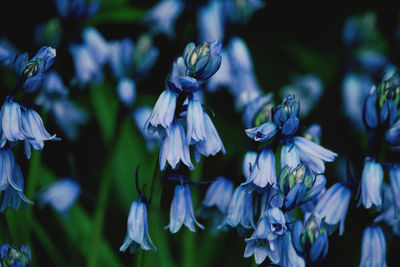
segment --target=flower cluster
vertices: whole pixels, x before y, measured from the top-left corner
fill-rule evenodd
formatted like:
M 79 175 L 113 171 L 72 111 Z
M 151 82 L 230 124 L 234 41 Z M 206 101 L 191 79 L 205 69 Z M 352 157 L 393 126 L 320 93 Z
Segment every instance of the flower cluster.
M 8 244 L 3 244 L 0 248 L 0 265 L 4 267 L 19 266 L 25 267 L 30 265 L 32 259 L 31 255 L 31 251 L 28 245 L 24 244 L 22 244 L 20 248 L 17 248 Z
M 381 162 L 378 160 L 380 151 L 385 143 L 392 147 L 396 147 L 400 145 L 400 117 L 398 113 L 400 101 L 400 76 L 397 71 L 390 77 L 384 77 L 382 81 L 377 88 L 373 87 L 365 100 L 363 110 L 363 120 L 368 137 L 368 141 L 367 154 L 365 158 L 359 189 L 361 191 L 358 206 L 363 205 L 365 209 L 374 209 L 380 213 L 371 225 L 365 228 L 362 241 L 362 252 L 360 266 L 368 266 L 370 259 L 374 258 L 374 262 L 380 266 L 386 266 L 386 246 L 385 235 L 377 223 L 383 221 L 392 227 L 394 234 L 398 234 L 398 228 L 399 192 L 400 166 L 398 162 Z M 390 186 L 384 182 L 385 170 L 388 170 Z M 371 245 L 376 249 L 370 250 Z
M 219 208 L 219 213 L 225 216 L 219 228 L 227 228 L 238 227 L 243 230 L 248 229 L 254 230 L 253 234 L 245 240 L 246 246 L 244 257 L 254 256 L 257 264 L 262 264 L 268 257 L 269 262 L 283 266 L 305 266 L 305 261 L 319 262 L 326 256 L 328 249 L 328 234 L 334 231 L 340 222 L 340 234 L 344 233 L 344 222 L 351 194 L 349 189 L 344 185 L 338 183 L 327 190 L 325 188 L 326 180 L 323 174 L 325 170 L 325 162 L 332 162 L 337 154 L 319 145 L 321 131 L 318 125 L 311 126 L 305 133 L 305 137 L 294 136 L 298 128 L 300 105 L 293 95 L 287 95 L 280 106 L 272 107 L 270 119 L 264 116 L 265 122 L 246 130 L 246 134 L 256 142 L 266 142 L 259 153 L 252 151 L 246 153 L 243 163 L 243 173 L 246 180 L 232 192 L 232 186 L 229 181 L 220 178 L 212 184 L 202 205 L 215 206 Z M 276 168 L 276 159 L 275 154 L 280 146 L 280 175 Z M 301 207 L 305 214 L 303 221 L 295 211 L 295 207 Z M 270 107 L 270 98 L 262 101 L 264 107 Z M 258 112 L 248 112 L 254 116 L 258 116 Z M 260 212 L 255 211 L 257 206 L 261 207 Z M 251 117 L 251 122 L 264 120 L 255 120 Z M 258 223 L 254 221 L 258 215 Z M 263 110 L 262 106 L 256 110 Z
M 50 135 L 44 127 L 43 121 L 35 109 L 31 108 L 31 104 L 20 103 L 15 100 L 19 95 L 25 93 L 27 94 L 36 92 L 42 87 L 46 71 L 50 68 L 54 61 L 56 52 L 52 47 L 42 47 L 33 58 L 29 59 L 27 52 L 20 54 L 14 59 L 14 69 L 17 77 L 16 86 L 12 94 L 7 96 L 1 108 L 0 118 L 1 122 L 0 132 L 1 136 L 0 148 L 1 174 L 0 189 L 2 192 L 0 206 L 0 210 L 3 211 L 7 208 L 17 209 L 21 204 L 25 207 L 25 203 L 34 204 L 23 195 L 24 182 L 23 175 L 19 166 L 15 161 L 13 153 L 11 149 L 20 141 L 24 141 L 24 148 L 26 156 L 29 159 L 31 155 L 31 147 L 35 150 L 42 150 L 44 146 L 44 141 L 53 140 L 59 140 L 55 135 Z
M 196 97 L 195 93 L 201 89 L 201 85 L 217 71 L 221 63 L 221 44 L 215 41 L 211 42 L 206 42 L 196 47 L 193 43 L 188 44 L 185 49 L 184 54 L 175 61 L 165 89 L 161 94 L 157 101 L 151 114 L 146 123 L 145 128 L 149 135 L 157 134 L 162 137 L 162 142 L 159 157 L 160 170 L 165 170 L 168 162 L 172 169 L 176 169 L 181 161 L 190 169 L 194 168 L 190 158 L 189 145 L 194 145 L 195 149 L 195 160 L 200 161 L 200 155 L 208 156 L 214 155 L 220 151 L 225 154 L 225 149 L 216 129 L 209 115 L 205 112 L 201 103 Z M 185 122 L 187 127 L 186 134 L 184 128 Z

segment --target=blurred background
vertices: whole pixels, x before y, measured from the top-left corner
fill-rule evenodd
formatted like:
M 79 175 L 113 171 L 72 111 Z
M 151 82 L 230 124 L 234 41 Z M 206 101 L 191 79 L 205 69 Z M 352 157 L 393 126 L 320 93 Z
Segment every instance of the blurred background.
M 150 185 L 158 155 L 159 147 L 149 150 L 140 130 L 135 124 L 131 110 L 121 105 L 116 91 L 117 83 L 110 70 L 105 68 L 101 81 L 82 87 L 72 82 L 75 72 L 74 62 L 69 51 L 69 44 L 82 42 L 81 30 L 85 27 L 95 27 L 107 41 L 129 38 L 135 42 L 145 33 L 150 32 L 150 26 L 143 21 L 147 13 L 158 1 L 102 0 L 98 12 L 76 24 L 57 23 L 57 8 L 52 0 L 34 1 L 15 0 L 2 2 L 0 13 L 0 39 L 6 38 L 18 51 L 27 51 L 32 57 L 40 47 L 51 41 L 57 43 L 57 55 L 52 69 L 58 72 L 69 91 L 69 99 L 87 113 L 88 119 L 80 128 L 78 137 L 72 140 L 65 135 L 59 125 L 43 110 L 46 129 L 63 139 L 59 142 L 47 142 L 44 151 L 34 151 L 30 160 L 25 159 L 22 147 L 15 148 L 15 157 L 25 176 L 25 195 L 36 203 L 27 209 L 7 210 L 0 217 L 0 242 L 18 245 L 28 243 L 32 251 L 32 266 L 137 266 L 139 257 L 156 257 L 160 266 L 250 266 L 254 259 L 242 257 L 245 244 L 235 231 L 223 232 L 216 235 L 210 232 L 209 222 L 202 220 L 207 229 L 194 234 L 185 228 L 175 235 L 163 230 L 150 232 L 151 238 L 165 240 L 157 244 L 158 252 L 119 253 L 119 248 L 124 238 L 130 204 L 138 198 L 133 179 L 136 168 L 140 163 L 140 183 Z M 315 123 L 322 127 L 322 145 L 340 154 L 335 163 L 327 165 L 326 177 L 328 186 L 343 179 L 347 158 L 352 160 L 356 176 L 360 178 L 367 139 L 360 118 L 358 122 L 350 109 L 362 111 L 358 101 L 347 101 L 346 82 L 350 72 L 367 78 L 373 84 L 377 84 L 384 74 L 386 65 L 400 66 L 400 2 L 386 1 L 265 1 L 265 6 L 256 11 L 246 22 L 226 27 L 223 45 L 227 45 L 231 37 L 238 36 L 245 41 L 253 61 L 255 74 L 259 87 L 264 93 L 273 92 L 275 103 L 280 103 L 289 86 L 296 87 L 299 78 L 309 75 L 318 77 L 322 93 L 315 104 L 303 105 L 300 98 L 301 112 L 307 110 L 308 114 L 301 119 L 300 131 Z M 201 160 L 192 176 L 207 182 L 219 176 L 230 177 L 237 186 L 242 180 L 242 159 L 249 146 L 242 119 L 242 111 L 235 108 L 235 99 L 229 91 L 221 89 L 214 92 L 205 91 L 205 104 L 211 107 L 216 115 L 214 122 L 228 153 Z M 157 59 L 151 69 L 136 82 L 135 107 L 146 105 L 153 107 L 160 93 L 165 87 L 165 81 L 173 62 L 189 42 L 199 43 L 197 11 L 209 1 L 186 1 L 184 11 L 176 18 L 174 35 L 152 34 L 151 43 L 159 50 Z M 321 266 L 357 266 L 359 262 L 362 231 L 370 222 L 364 211 L 356 209 L 356 200 L 352 199 L 346 220 L 346 232 L 341 238 L 336 234 L 330 237 L 329 252 Z M 61 177 L 71 177 L 80 184 L 82 191 L 78 200 L 66 214 L 60 214 L 49 206 L 39 207 L 36 193 Z M 368 37 L 359 48 L 346 37 L 345 25 L 349 18 L 366 15 Z M 11 68 L 0 68 L 0 93 L 2 100 L 15 83 L 15 76 Z M 387 239 L 387 266 L 395 266 L 400 259 L 396 253 L 400 247 L 399 238 Z M 169 207 L 173 190 L 167 184 L 163 190 L 161 227 L 168 224 Z M 199 206 L 207 187 L 201 185 L 192 190 L 195 209 Z M 41 37 L 37 34 L 38 25 L 48 25 L 50 33 Z M 388 149 L 384 151 L 387 158 L 398 159 L 398 153 Z M 361 58 L 365 49 L 377 53 L 368 58 Z M 315 96 L 307 90 L 303 96 L 306 100 Z M 144 260 L 143 266 L 152 266 Z

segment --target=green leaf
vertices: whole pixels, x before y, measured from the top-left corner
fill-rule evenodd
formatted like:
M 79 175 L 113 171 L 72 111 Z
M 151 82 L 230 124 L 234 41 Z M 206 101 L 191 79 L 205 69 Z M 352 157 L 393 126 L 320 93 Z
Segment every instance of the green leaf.
M 104 83 L 100 83 L 93 85 L 90 89 L 90 95 L 93 108 L 98 122 L 100 127 L 102 136 L 105 143 L 109 143 L 114 135 L 114 131 L 116 127 L 116 119 L 118 108 L 118 100 L 113 92 L 115 89 L 114 87 L 105 81 Z
M 101 9 L 98 14 L 89 20 L 88 23 L 90 25 L 96 25 L 104 23 L 133 23 L 142 21 L 143 18 L 146 12 L 145 10 L 133 7 L 127 6 L 120 6 L 116 8 Z

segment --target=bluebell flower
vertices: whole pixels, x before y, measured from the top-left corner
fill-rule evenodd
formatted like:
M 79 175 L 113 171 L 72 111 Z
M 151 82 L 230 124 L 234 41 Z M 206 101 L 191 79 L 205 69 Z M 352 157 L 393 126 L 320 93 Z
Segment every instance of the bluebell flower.
M 369 40 L 377 31 L 376 26 L 376 17 L 375 13 L 371 12 L 366 12 L 366 13 L 353 16 L 347 18 L 344 24 L 343 29 L 342 35 L 344 44 L 349 47 L 355 47 L 361 45 Z
M 292 239 L 293 245 L 299 255 L 303 257 L 307 257 L 313 262 L 318 262 L 322 261 L 325 257 L 328 251 L 328 246 L 329 246 L 327 233 L 325 229 L 322 225 L 321 219 L 318 213 L 307 213 L 304 219 L 304 223 L 299 220 L 297 220 L 292 230 Z
M 59 15 L 62 19 L 73 18 L 77 20 L 82 20 L 90 17 L 97 13 L 100 6 L 100 1 L 77 0 L 54 0 L 57 11 Z
M 152 135 L 156 132 L 163 136 L 165 129 L 170 128 L 175 114 L 176 102 L 179 95 L 175 92 L 167 89 L 162 92 L 157 101 L 152 112 L 150 117 L 149 117 L 145 127 L 147 130 L 148 134 Z
M 109 62 L 111 69 L 113 73 L 116 78 L 121 78 L 129 75 L 130 71 L 131 71 L 133 62 L 134 46 L 133 42 L 130 39 L 126 38 L 119 41 L 112 41 L 108 43 L 109 55 Z
M 300 110 L 300 104 L 296 99 L 294 95 L 287 95 L 283 98 L 281 106 L 280 104 L 274 109 L 273 114 L 273 118 L 272 118 L 274 123 L 281 127 L 285 124 L 288 119 L 292 117 L 298 117 Z
M 10 57 L 10 53 L 9 52 L 6 48 L 1 45 L 0 46 L 0 63 L 2 64 L 6 64 L 8 61 Z
M 342 98 L 344 111 L 347 117 L 351 120 L 352 124 L 356 126 L 357 129 L 364 130 L 361 118 L 363 117 L 362 109 L 359 108 L 363 105 L 364 101 L 373 85 L 373 83 L 367 75 L 362 75 L 351 72 L 346 74 L 343 80 L 342 85 Z
M 25 144 L 25 153 L 28 159 L 30 158 L 31 154 L 31 146 L 36 150 L 42 150 L 44 146 L 44 141 L 53 140 L 60 140 L 54 135 L 50 135 L 44 127 L 43 121 L 40 116 L 35 110 L 31 109 L 27 109 L 22 112 L 22 125 L 23 129 L 27 136 L 24 142 Z
M 246 23 L 256 11 L 264 7 L 265 3 L 261 0 L 251 0 L 237 1 L 223 0 L 224 9 L 224 13 L 227 18 L 232 22 L 237 23 Z
M 384 194 L 383 211 L 375 218 L 374 222 L 377 223 L 383 221 L 385 221 L 392 229 L 393 234 L 399 236 L 400 236 L 400 219 L 399 212 L 396 201 L 393 195 L 393 191 L 392 186 L 386 186 L 388 185 L 384 186 Z
M 273 94 L 269 92 L 269 94 L 261 96 L 256 97 L 255 99 L 251 101 L 247 104 L 243 113 L 243 121 L 246 128 L 251 128 L 262 124 L 266 122 L 271 121 L 272 117 L 273 99 Z
M 315 143 L 320 144 L 322 132 L 320 125 L 316 124 L 314 124 L 312 125 L 306 129 L 303 136 L 307 139 L 314 142 Z
M 280 265 L 283 267 L 305 267 L 305 262 L 303 258 L 299 256 L 293 246 L 291 234 L 291 232 L 287 231 L 289 232 L 286 232 L 282 240 L 281 245 L 280 251 L 281 251 L 280 261 Z
M 248 187 L 251 190 L 257 188 L 264 189 L 268 185 L 272 185 L 272 186 L 277 184 L 277 179 L 275 165 L 275 156 L 273 152 L 269 147 L 265 147 L 259 154 L 255 163 L 251 171 L 250 177 L 241 185 Z
M 197 46 L 193 43 L 189 43 L 185 48 L 183 57 L 190 76 L 196 79 L 196 80 L 203 81 L 208 79 L 217 72 L 221 64 L 221 59 L 222 59 L 220 54 L 222 49 L 222 44 L 216 40 L 211 42 L 205 42 Z
M 344 231 L 344 224 L 351 196 L 350 190 L 345 186 L 339 183 L 336 183 L 327 190 L 322 196 L 315 208 L 315 212 L 319 213 L 322 219 L 324 219 L 325 223 L 332 226 L 336 228 L 337 224 L 341 223 L 340 224 L 340 228 L 339 235 L 342 235 Z
M 169 225 L 165 227 L 167 229 L 168 227 L 171 233 L 177 233 L 180 229 L 183 224 L 188 227 L 190 231 L 195 232 L 195 227 L 194 222 L 199 228 L 204 229 L 204 228 L 196 219 L 194 215 L 193 205 L 192 200 L 191 193 L 188 185 L 178 185 L 175 187 L 174 196 L 171 204 L 170 213 L 170 221 Z
M 145 76 L 150 70 L 154 65 L 159 55 L 159 50 L 157 47 L 153 46 L 153 42 L 152 38 L 150 34 L 142 34 L 137 40 L 134 52 L 133 59 L 135 75 L 135 79 L 139 80 Z
M 69 178 L 63 178 L 54 182 L 50 185 L 38 192 L 38 196 L 39 205 L 42 206 L 48 204 L 52 206 L 56 211 L 63 215 L 67 214 L 70 209 L 78 199 L 81 193 L 81 187 L 78 182 Z
M 181 80 L 182 78 L 187 76 L 187 69 L 183 57 L 179 57 L 174 61 L 170 75 L 168 79 L 168 85 L 170 89 L 176 92 L 181 92 L 182 90 L 182 85 Z M 198 86 L 197 81 L 195 81 L 196 83 L 194 86 L 196 86 L 196 90 Z
M 294 95 L 288 95 L 283 98 L 282 104 L 273 109 L 272 116 L 272 120 L 280 129 L 284 139 L 291 137 L 297 130 L 299 123 L 299 119 L 297 118 L 299 114 L 300 108 L 300 103 L 295 99 Z
M 86 44 L 73 44 L 68 48 L 72 56 L 74 64 L 75 74 L 73 82 L 78 84 L 78 86 L 85 86 L 94 81 L 98 81 L 102 76 L 101 66 L 97 64 L 97 63 Z
M 292 168 L 288 166 L 282 169 L 279 179 L 279 183 L 281 191 L 285 194 L 285 208 L 289 210 L 293 209 L 296 206 L 300 205 L 306 193 L 307 189 L 307 185 L 312 186 L 312 176 L 306 176 L 306 166 L 300 163 L 296 168 Z
M 371 73 L 381 73 L 385 67 L 386 66 L 390 64 L 390 62 L 386 55 L 372 49 L 361 49 L 357 51 L 356 56 L 356 60 L 359 65 L 365 70 Z
M 0 38 L 0 46 L 2 50 L 1 54 L 2 54 L 3 61 L 0 60 L 0 64 L 3 64 L 3 66 L 8 68 L 13 69 L 14 67 L 14 60 L 16 57 L 20 52 L 12 43 L 5 38 Z
M 253 201 L 253 197 L 252 193 L 248 192 L 243 186 L 238 186 L 235 190 L 231 199 L 226 217 L 220 227 L 220 228 L 227 227 L 236 227 L 240 224 L 243 228 L 255 228 L 254 219 Z
M 385 238 L 383 232 L 379 226 L 372 225 L 372 226 L 367 227 L 364 231 L 362 239 L 360 267 L 386 267 L 386 243 Z
M 204 199 L 202 203 L 203 207 L 209 208 L 216 207 L 220 213 L 225 214 L 227 213 L 232 197 L 234 187 L 233 183 L 229 180 L 223 177 L 218 177 L 210 186 L 207 191 Z
M 22 124 L 22 120 L 21 107 L 18 103 L 14 102 L 12 97 L 7 97 L 3 105 L 2 104 L 1 114 L 2 128 L 1 147 L 3 147 L 7 140 L 11 142 L 27 139 L 28 135 L 24 130 Z
M 145 125 L 152 112 L 151 108 L 147 106 L 143 106 L 136 108 L 133 113 L 133 118 L 137 127 L 146 141 L 146 145 L 148 150 L 152 151 L 160 142 L 160 136 L 156 133 L 152 135 L 148 135 L 146 128 L 145 130 Z
M 312 171 L 318 174 L 324 173 L 325 169 L 324 162 L 330 162 L 334 161 L 334 160 L 337 155 L 338 154 L 321 146 L 305 138 L 297 136 L 293 138 L 294 149 L 298 150 L 301 162 L 306 163 L 310 167 Z
M 250 238 L 245 239 L 246 244 L 247 242 L 246 248 L 244 253 L 244 257 L 250 257 L 254 254 L 256 264 L 261 264 L 267 257 L 274 263 L 278 263 L 280 260 L 278 240 L 274 239 L 269 239 L 270 231 L 271 231 L 269 218 L 265 216 L 260 218 L 256 228 L 254 232 Z
M 232 198 L 234 186 L 231 181 L 223 177 L 218 177 L 209 187 L 207 191 L 204 199 L 198 212 L 201 217 L 206 219 L 212 217 L 212 231 L 215 232 L 219 230 L 218 226 L 222 223 L 228 211 L 230 203 Z
M 394 123 L 393 123 L 385 135 L 385 142 L 392 146 L 400 146 L 400 119 L 399 119 Z
M 17 85 L 22 87 L 26 93 L 31 93 L 36 91 L 42 86 L 43 80 L 43 73 L 49 69 L 53 63 L 56 55 L 56 50 L 50 47 L 43 46 L 37 53 L 33 58 L 29 60 L 27 52 L 21 54 L 17 56 L 14 62 L 14 68 L 16 73 L 17 79 Z
M 6 148 L 8 147 L 4 147 L 0 149 L 0 163 L 1 161 L 0 170 L 0 191 L 2 191 L 6 189 L 9 184 L 13 184 L 14 189 L 19 187 L 14 183 L 14 177 L 15 161 L 14 156 L 11 150 L 12 149 Z
M 376 95 L 374 94 L 370 94 L 366 99 L 365 101 L 363 113 L 363 117 L 364 123 L 367 129 L 374 129 L 378 127 L 378 122 L 379 124 L 378 117 L 378 111 L 376 105 L 377 105 L 376 101 Z
M 68 100 L 68 89 L 64 85 L 60 75 L 55 72 L 49 72 L 45 77 L 43 87 L 36 100 L 36 104 L 42 106 L 45 110 L 49 112 L 54 121 L 64 133 L 68 139 L 73 140 L 77 138 L 79 132 L 79 128 L 82 124 L 86 123 L 88 119 L 88 115 L 85 111 Z
M 127 78 L 124 78 L 120 79 L 117 86 L 117 90 L 118 96 L 120 100 L 124 105 L 128 107 L 132 106 L 136 96 L 136 87 L 135 82 L 131 79 Z
M 68 139 L 72 140 L 76 140 L 78 136 L 80 127 L 88 121 L 89 117 L 86 111 L 85 111 L 73 103 L 66 99 L 62 99 L 55 102 L 51 111 L 51 114 L 55 122 L 60 128 L 64 133 Z
M 297 206 L 307 202 L 314 198 L 325 188 L 326 180 L 323 175 L 312 175 L 304 164 L 300 164 L 295 168 L 291 168 L 288 166 L 282 169 L 279 179 L 279 183 L 281 192 L 285 194 L 285 198 L 284 203 L 286 209 L 290 210 Z
M 201 103 L 191 97 L 189 97 L 189 99 L 186 118 L 187 120 L 187 143 L 190 144 L 194 144 L 198 142 L 205 141 L 206 137 L 206 129 L 203 109 Z
M 224 34 L 224 18 L 222 12 L 222 5 L 221 1 L 211 0 L 207 5 L 199 9 L 197 16 L 197 22 L 199 29 L 199 37 L 200 41 L 204 42 L 210 40 L 218 40 L 222 41 Z
M 366 209 L 371 208 L 373 204 L 379 211 L 382 205 L 382 191 L 383 175 L 383 171 L 382 167 L 379 163 L 375 162 L 375 159 L 367 157 L 364 162 L 364 167 L 361 180 L 361 196 L 359 201 L 358 206 L 362 203 Z
M 110 53 L 109 47 L 106 41 L 102 35 L 96 29 L 92 27 L 88 27 L 83 30 L 82 37 L 95 62 L 99 65 L 101 66 L 102 65 L 108 61 Z
M 152 250 L 156 251 L 157 249 L 153 244 L 149 236 L 148 223 L 147 209 L 146 204 L 140 199 L 133 202 L 131 205 L 128 217 L 127 228 L 127 233 L 123 243 L 119 250 L 124 253 L 126 249 L 129 248 L 131 253 L 135 253 L 139 246 L 144 250 Z
M 319 101 L 322 96 L 324 89 L 321 79 L 317 76 L 313 74 L 303 75 L 305 76 L 294 77 L 292 84 L 288 85 L 284 87 L 280 90 L 281 95 L 284 96 L 289 94 L 296 95 L 297 98 L 300 99 L 302 109 L 301 112 L 301 116 L 306 117 L 311 111 Z
M 245 155 L 243 160 L 242 171 L 245 179 L 247 179 L 250 177 L 251 171 L 256 161 L 257 157 L 257 152 L 252 151 L 248 151 Z
M 171 127 L 167 130 L 165 135 L 162 140 L 159 156 L 159 162 L 161 170 L 165 170 L 167 161 L 172 168 L 172 169 L 176 169 L 181 161 L 192 170 L 194 167 L 190 159 L 190 155 L 189 148 L 185 134 L 184 130 L 181 124 L 176 123 L 172 123 Z
M 27 203 L 31 205 L 34 203 L 27 199 L 23 192 L 24 186 L 24 180 L 22 172 L 19 166 L 16 163 L 12 172 L 12 177 L 9 181 L 7 188 L 3 191 L 0 200 L 0 212 L 4 212 L 7 208 L 11 208 L 17 210 L 21 204 L 25 208 Z
M 250 53 L 248 48 L 244 40 L 238 37 L 232 37 L 224 52 L 225 56 L 222 61 L 220 70 L 210 79 L 209 86 L 217 87 L 218 86 L 223 86 L 227 87 L 234 98 L 236 109 L 240 110 L 254 100 L 261 96 L 262 92 L 257 81 Z M 247 126 L 248 129 L 255 125 Z M 256 106 L 255 109 L 259 109 Z M 257 127 L 260 124 L 256 124 Z
M 268 241 L 271 241 L 276 240 L 286 233 L 287 229 L 285 216 L 281 209 L 274 207 L 275 208 L 268 209 L 265 216 L 266 216 L 267 220 L 267 236 Z
M 184 2 L 181 0 L 163 0 L 158 3 L 150 10 L 149 10 L 144 19 L 145 22 L 149 24 L 152 31 L 156 33 L 161 33 L 165 34 L 169 37 L 173 37 L 175 35 L 174 31 L 174 27 L 175 22 L 179 16 L 182 12 L 184 7 Z
M 207 157 L 211 155 L 213 156 L 217 154 L 220 150 L 222 154 L 225 154 L 226 152 L 225 148 L 219 135 L 211 119 L 207 113 L 204 113 L 204 121 L 206 132 L 206 139 L 203 141 L 197 142 L 195 145 L 195 154 L 194 156 L 197 163 L 200 159 L 200 154 L 201 154 Z
M 43 84 L 43 87 L 41 91 L 42 94 L 42 92 L 48 96 L 48 98 L 52 98 L 54 99 L 60 97 L 66 97 L 68 94 L 68 90 L 63 83 L 61 76 L 56 72 L 54 71 L 49 71 L 45 76 Z M 43 105 L 49 104 L 45 102 L 47 101 L 43 101 L 39 104 L 45 104 Z
M 3 244 L 0 248 L 0 265 L 1 263 L 3 267 L 25 267 L 30 266 L 32 258 L 31 253 L 31 251 L 28 245 L 24 244 L 22 244 L 20 248 L 17 248 L 8 244 Z
M 300 163 L 300 156 L 298 150 L 293 147 L 293 145 L 290 145 L 286 144 L 288 145 L 283 145 L 281 149 L 281 170 L 287 166 L 293 169 L 297 167 Z
M 396 167 L 390 170 L 389 173 L 391 189 L 392 190 L 393 202 L 395 206 L 395 211 L 397 216 L 400 210 L 400 167 L 398 166 L 396 166 Z
M 253 139 L 258 142 L 264 142 L 269 140 L 274 137 L 277 132 L 277 126 L 272 122 L 268 122 L 259 126 L 245 130 L 247 136 Z

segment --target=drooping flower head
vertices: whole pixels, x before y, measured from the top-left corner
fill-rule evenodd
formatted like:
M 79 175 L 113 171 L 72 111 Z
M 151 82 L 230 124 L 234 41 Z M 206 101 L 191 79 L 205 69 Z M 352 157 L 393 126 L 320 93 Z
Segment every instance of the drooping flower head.
M 351 195 L 350 190 L 346 186 L 339 183 L 337 183 L 332 186 L 324 193 L 316 206 L 314 212 L 319 213 L 324 222 L 336 228 L 336 227 L 340 222 L 340 228 L 339 235 L 342 235 L 344 231 L 344 224 Z
M 360 267 L 374 266 L 379 267 L 377 266 L 386 267 L 386 243 L 385 238 L 383 232 L 379 226 L 372 225 L 372 226 L 367 227 L 364 231 L 362 239 Z
M 22 113 L 22 126 L 27 136 L 25 140 L 25 153 L 28 159 L 30 158 L 31 154 L 31 146 L 36 150 L 42 150 L 44 146 L 44 141 L 53 140 L 61 140 L 54 135 L 50 135 L 44 127 L 43 121 L 40 116 L 35 110 L 31 109 L 25 109 Z
M 232 198 L 234 187 L 232 182 L 226 178 L 222 177 L 218 177 L 210 186 L 207 191 L 204 199 L 198 212 L 200 216 L 206 219 L 211 217 L 213 230 L 215 232 L 219 230 L 218 227 L 223 221 L 228 211 L 230 203 Z
M 246 248 L 244 253 L 244 257 L 249 257 L 254 255 L 256 264 L 261 264 L 267 257 L 274 263 L 278 263 L 280 259 L 279 246 L 277 238 L 277 234 L 281 235 L 286 232 L 286 228 L 283 215 L 280 211 L 276 208 L 268 212 L 271 213 L 267 216 L 261 217 L 259 221 L 255 230 L 250 238 L 245 239 L 246 244 L 247 242 Z
M 249 192 L 242 186 L 238 186 L 235 190 L 232 197 L 231 201 L 229 205 L 228 211 L 223 223 L 221 224 L 220 228 L 227 227 L 236 227 L 240 224 L 243 228 L 255 228 L 254 219 L 253 196 L 253 194 Z
M 127 233 L 125 237 L 124 241 L 119 250 L 122 252 L 129 248 L 131 253 L 135 253 L 139 246 L 144 250 L 152 250 L 156 251 L 157 249 L 153 244 L 150 238 L 148 228 L 147 208 L 145 203 L 140 199 L 133 202 L 131 205 L 128 217 L 127 228 Z
M 181 124 L 173 123 L 170 129 L 168 129 L 167 134 L 163 137 L 161 145 L 159 157 L 160 169 L 165 170 L 168 162 L 172 169 L 176 169 L 181 161 L 190 169 L 194 169 L 193 165 L 190 158 L 189 146 L 185 137 L 184 129 Z
M 170 213 L 170 222 L 165 228 L 170 230 L 171 233 L 176 233 L 179 231 L 183 224 L 192 232 L 196 232 L 195 223 L 199 228 L 204 229 L 204 228 L 195 218 L 192 200 L 191 194 L 188 184 L 178 185 L 175 187 L 174 196 L 171 204 Z
M 41 206 L 48 204 L 52 206 L 56 211 L 63 215 L 65 215 L 76 201 L 77 201 L 81 193 L 81 187 L 79 183 L 69 178 L 63 178 L 53 183 L 39 192 L 38 197 L 40 207 Z
M 184 2 L 181 0 L 163 0 L 158 3 L 150 10 L 149 10 L 144 19 L 145 22 L 148 23 L 153 33 L 161 33 L 165 34 L 169 37 L 173 37 L 175 35 L 174 31 L 175 31 L 174 26 L 177 19 L 182 12 L 184 7 Z
M 277 178 L 275 164 L 275 156 L 272 150 L 267 146 L 260 152 L 253 167 L 252 166 L 251 172 L 249 178 L 241 185 L 245 186 L 251 190 L 258 188 L 261 189 L 265 189 L 267 185 L 273 186 L 277 186 Z
M 379 210 L 382 205 L 382 191 L 383 173 L 383 169 L 380 163 L 376 162 L 375 159 L 367 157 L 364 162 L 364 167 L 361 180 L 361 196 L 359 201 L 358 206 L 362 203 L 366 209 L 370 209 L 373 205 Z
M 0 212 L 4 212 L 8 208 L 12 209 L 17 210 L 21 204 L 25 209 L 27 204 L 33 205 L 33 202 L 27 199 L 23 192 L 24 186 L 24 180 L 22 172 L 19 166 L 15 165 L 12 171 L 12 177 L 7 186 L 3 191 L 0 198 Z M 0 158 L 7 161 L 4 157 L 3 151 L 2 150 Z M 5 162 L 5 166 L 9 164 L 9 162 Z

